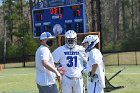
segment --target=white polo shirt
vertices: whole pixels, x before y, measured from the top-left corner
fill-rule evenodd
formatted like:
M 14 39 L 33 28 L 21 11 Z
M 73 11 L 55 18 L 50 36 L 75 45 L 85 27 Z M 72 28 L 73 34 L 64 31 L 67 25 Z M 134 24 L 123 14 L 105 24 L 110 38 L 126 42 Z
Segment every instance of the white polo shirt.
M 53 72 L 46 69 L 42 64 L 42 60 L 46 60 L 46 62 L 48 62 L 55 66 L 54 63 L 52 55 L 49 49 L 45 46 L 42 45 L 37 49 L 35 57 L 36 69 L 36 83 L 42 86 L 47 86 L 48 85 L 55 84 L 55 73 L 53 73 Z

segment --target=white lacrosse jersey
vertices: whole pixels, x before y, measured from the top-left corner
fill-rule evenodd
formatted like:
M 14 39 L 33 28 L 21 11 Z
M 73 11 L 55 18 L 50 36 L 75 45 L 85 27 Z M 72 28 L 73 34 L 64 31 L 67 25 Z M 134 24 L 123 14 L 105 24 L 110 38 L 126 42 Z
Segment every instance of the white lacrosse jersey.
M 42 60 L 46 60 L 46 62 L 48 62 L 55 66 L 54 63 L 52 55 L 49 49 L 46 47 L 42 45 L 37 49 L 35 57 L 36 69 L 36 83 L 40 85 L 41 86 L 45 86 L 53 84 L 55 84 L 55 73 L 53 73 L 53 72 L 46 69 L 42 64 Z
M 103 57 L 100 51 L 96 48 L 92 49 L 89 53 L 88 51 L 88 57 L 87 68 L 87 72 L 93 71 L 92 70 L 92 65 L 94 64 L 98 64 L 98 66 L 95 73 L 96 74 L 98 75 L 98 78 L 103 88 L 105 87 L 105 71 Z
M 67 46 L 64 45 L 59 47 L 52 53 L 54 60 L 55 63 L 60 63 L 62 66 L 63 67 L 67 70 L 66 71 L 64 74 L 67 76 L 72 77 L 77 77 L 81 76 L 81 72 L 83 69 L 83 63 L 86 58 L 86 55 L 84 47 L 78 45 L 74 46 L 76 47 L 70 50 Z

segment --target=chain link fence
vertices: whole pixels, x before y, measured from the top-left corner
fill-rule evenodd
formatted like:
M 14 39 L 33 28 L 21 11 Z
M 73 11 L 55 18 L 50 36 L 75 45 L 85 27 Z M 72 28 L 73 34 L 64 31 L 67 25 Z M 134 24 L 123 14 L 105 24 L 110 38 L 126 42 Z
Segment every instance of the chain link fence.
M 103 53 L 104 57 L 105 64 L 108 65 L 118 65 L 116 66 L 123 65 L 140 65 L 140 51 L 128 51 L 126 52 L 117 52 Z

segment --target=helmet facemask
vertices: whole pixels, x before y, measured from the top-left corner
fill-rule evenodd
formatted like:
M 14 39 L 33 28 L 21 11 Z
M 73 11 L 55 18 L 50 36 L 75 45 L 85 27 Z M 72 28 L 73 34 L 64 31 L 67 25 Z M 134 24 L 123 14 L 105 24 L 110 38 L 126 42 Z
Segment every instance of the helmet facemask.
M 87 52 L 91 51 L 99 41 L 99 39 L 97 35 L 90 35 L 86 36 L 82 43 L 84 43 L 88 42 L 88 45 L 85 50 Z
M 65 34 L 65 45 L 69 48 L 71 49 L 74 48 L 77 43 L 77 35 L 75 31 L 73 30 L 68 30 Z
M 69 48 L 71 49 L 74 48 L 77 43 L 77 38 L 65 38 L 65 45 Z
M 90 52 L 88 51 L 92 50 L 92 47 L 93 49 L 96 44 L 96 42 L 97 38 L 96 40 L 91 42 L 86 49 L 85 52 Z

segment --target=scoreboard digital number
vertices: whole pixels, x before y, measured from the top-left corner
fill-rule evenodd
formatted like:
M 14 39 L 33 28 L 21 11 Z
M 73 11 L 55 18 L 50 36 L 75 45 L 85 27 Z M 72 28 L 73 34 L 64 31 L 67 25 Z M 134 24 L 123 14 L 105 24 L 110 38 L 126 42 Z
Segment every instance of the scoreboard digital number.
M 34 37 L 39 37 L 42 32 L 50 32 L 53 36 L 62 35 L 60 34 L 65 34 L 65 32 L 69 30 L 73 30 L 78 33 L 85 33 L 86 31 L 86 23 L 85 16 L 86 18 L 85 14 L 86 15 L 85 11 L 84 4 L 76 4 L 74 5 L 70 5 L 54 7 L 39 9 L 34 9 L 32 12 L 33 18 L 32 16 L 33 20 L 33 31 Z

